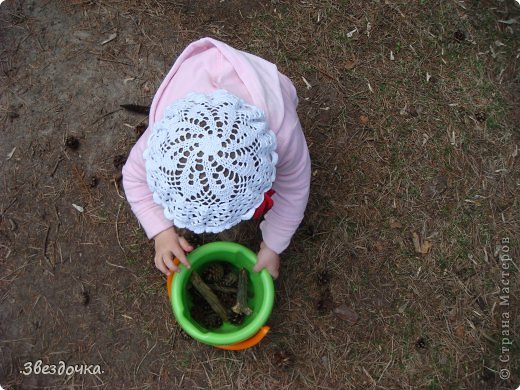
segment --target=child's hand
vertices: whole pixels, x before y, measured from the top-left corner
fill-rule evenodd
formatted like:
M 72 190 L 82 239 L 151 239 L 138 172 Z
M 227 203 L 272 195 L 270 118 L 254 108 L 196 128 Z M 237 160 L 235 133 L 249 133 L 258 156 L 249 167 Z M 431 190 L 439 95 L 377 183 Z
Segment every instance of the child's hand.
M 278 254 L 269 248 L 267 246 L 263 241 L 260 245 L 260 250 L 257 255 L 257 261 L 255 266 L 253 269 L 254 272 L 258 272 L 265 267 L 275 280 L 279 274 L 280 258 Z
M 183 264 L 190 269 L 190 265 L 186 258 L 185 252 L 189 252 L 193 250 L 193 248 L 184 237 L 179 237 L 172 227 L 158 234 L 154 237 L 155 243 L 155 257 L 154 259 L 156 267 L 165 274 L 168 275 L 172 272 L 178 272 L 179 270 L 178 266 L 174 264 L 173 259 L 176 257 Z

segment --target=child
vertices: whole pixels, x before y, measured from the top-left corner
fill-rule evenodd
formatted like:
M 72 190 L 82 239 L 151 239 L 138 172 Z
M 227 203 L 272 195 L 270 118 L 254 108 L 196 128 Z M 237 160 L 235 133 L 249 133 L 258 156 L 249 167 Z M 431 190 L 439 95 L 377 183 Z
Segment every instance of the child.
M 127 199 L 149 238 L 155 241 L 155 266 L 165 274 L 179 270 L 172 260 L 176 257 L 189 268 L 185 253 L 194 248 L 178 231 L 182 228 L 197 233 L 207 232 L 216 233 L 229 229 L 242 221 L 256 217 L 267 211 L 260 226 L 263 240 L 260 244 L 255 271 L 266 268 L 275 279 L 279 273 L 279 254 L 286 249 L 302 219 L 308 201 L 310 181 L 310 160 L 307 145 L 296 113 L 297 99 L 295 88 L 289 79 L 278 71 L 275 65 L 255 56 L 238 50 L 211 38 L 204 38 L 189 45 L 178 58 L 154 97 L 150 111 L 148 128 L 133 148 L 123 169 L 123 182 Z

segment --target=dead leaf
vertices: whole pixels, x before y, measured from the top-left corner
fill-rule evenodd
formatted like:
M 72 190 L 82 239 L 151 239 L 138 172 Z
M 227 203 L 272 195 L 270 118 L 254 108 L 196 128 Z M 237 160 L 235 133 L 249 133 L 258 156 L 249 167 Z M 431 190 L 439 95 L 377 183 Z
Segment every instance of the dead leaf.
M 408 109 L 408 113 L 413 117 L 417 117 L 418 115 L 418 111 L 414 106 L 410 106 Z
M 312 87 L 312 86 L 302 75 L 302 78 L 305 84 L 307 89 L 311 89 Z
M 12 152 L 8 153 L 7 158 L 6 160 L 10 160 L 13 156 L 17 148 L 18 147 L 14 147 L 11 151 Z
M 460 324 L 456 326 L 454 330 L 454 334 L 459 338 L 464 338 L 465 334 L 464 326 L 461 324 Z
M 356 28 L 346 34 L 347 38 L 351 38 L 356 32 L 358 32 L 357 26 Z
M 110 42 L 116 38 L 117 37 L 117 33 L 113 33 L 111 34 L 110 34 L 108 38 L 100 43 L 102 44 L 100 45 L 104 45 Z
M 500 20 L 497 22 L 507 24 L 509 25 L 517 23 L 519 23 L 518 20 L 517 20 L 513 18 L 506 20 Z
M 342 320 L 351 323 L 349 324 L 354 324 L 358 321 L 359 317 L 359 315 L 345 304 L 342 304 L 334 309 L 334 313 Z
M 514 204 L 514 198 L 500 197 L 502 198 L 497 198 L 496 202 L 495 202 L 497 209 L 498 210 L 502 212 L 503 211 L 504 211 Z
M 432 198 L 443 193 L 447 188 L 448 180 L 446 176 L 438 175 L 440 176 L 435 177 L 431 180 L 424 186 L 423 191 L 424 195 L 429 198 Z
M 345 61 L 344 66 L 345 69 L 350 70 L 356 67 L 358 63 L 357 61 L 353 59 L 354 60 L 349 60 Z
M 416 232 L 413 232 L 412 236 L 413 244 L 414 242 L 414 247 L 416 252 L 422 254 L 427 254 L 430 250 L 432 246 L 432 245 L 431 241 L 427 240 L 422 240 Z
M 398 229 L 402 228 L 402 224 L 397 220 L 395 218 L 391 218 L 389 223 L 391 228 L 394 229 Z
M 369 117 L 367 115 L 363 114 L 361 116 L 360 114 L 359 120 L 362 125 L 364 125 L 368 124 L 369 120 Z
M 73 208 L 77 210 L 78 212 L 82 213 L 84 212 L 84 208 L 81 206 L 74 204 L 72 204 Z
M 421 246 L 419 237 L 417 233 L 413 232 L 412 237 L 413 242 L 414 246 L 416 252 L 420 253 L 421 251 Z
M 384 250 L 384 246 L 382 242 L 381 241 L 377 241 L 375 242 L 374 243 L 374 247 L 378 252 L 382 252 Z
M 428 254 L 432 246 L 432 242 L 428 240 L 424 240 L 421 245 L 422 254 Z

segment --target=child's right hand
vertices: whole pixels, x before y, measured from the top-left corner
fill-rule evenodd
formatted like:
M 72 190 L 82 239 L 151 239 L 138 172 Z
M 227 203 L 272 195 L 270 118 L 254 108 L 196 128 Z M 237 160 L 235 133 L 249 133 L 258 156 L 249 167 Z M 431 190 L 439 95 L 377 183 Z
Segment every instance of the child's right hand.
M 156 267 L 165 274 L 168 275 L 172 272 L 178 272 L 179 268 L 173 261 L 175 257 L 189 269 L 190 265 L 187 260 L 185 253 L 193 250 L 193 248 L 185 238 L 178 235 L 172 227 L 168 229 L 161 232 L 154 237 L 155 245 L 155 257 L 154 259 Z

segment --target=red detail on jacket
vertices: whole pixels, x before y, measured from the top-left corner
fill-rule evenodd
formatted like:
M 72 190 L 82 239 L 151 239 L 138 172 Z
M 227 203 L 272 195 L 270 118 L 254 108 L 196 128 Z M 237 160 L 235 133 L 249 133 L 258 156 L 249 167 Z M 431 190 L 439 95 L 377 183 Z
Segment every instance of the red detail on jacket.
M 275 194 L 275 190 L 271 189 L 264 193 L 264 199 L 262 203 L 256 210 L 253 216 L 253 219 L 257 220 L 260 218 L 271 209 L 273 205 L 273 201 L 271 197 Z

